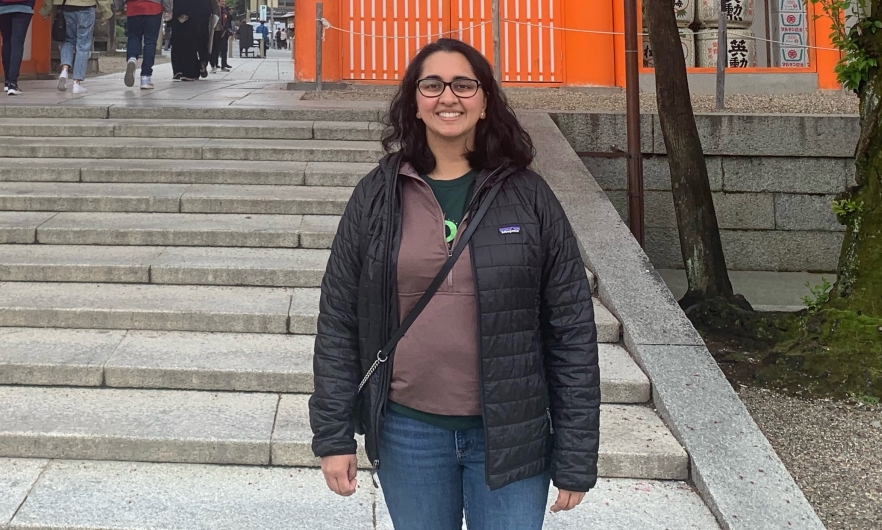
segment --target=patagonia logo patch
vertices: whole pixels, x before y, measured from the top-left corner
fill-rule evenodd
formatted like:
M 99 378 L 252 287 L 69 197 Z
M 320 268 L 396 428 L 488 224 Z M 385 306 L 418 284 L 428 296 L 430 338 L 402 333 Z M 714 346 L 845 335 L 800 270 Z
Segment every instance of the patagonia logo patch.
M 507 226 L 509 227 L 505 227 L 499 228 L 499 232 L 504 235 L 507 234 L 515 234 L 520 233 L 521 228 L 518 226 Z

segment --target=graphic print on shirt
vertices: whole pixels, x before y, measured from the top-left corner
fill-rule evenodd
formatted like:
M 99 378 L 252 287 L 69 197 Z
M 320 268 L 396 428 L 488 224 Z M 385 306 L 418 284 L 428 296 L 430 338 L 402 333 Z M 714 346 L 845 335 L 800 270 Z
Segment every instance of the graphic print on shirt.
M 458 231 L 458 225 L 453 221 L 446 218 L 444 222 L 445 226 L 445 239 L 449 247 L 455 239 Z

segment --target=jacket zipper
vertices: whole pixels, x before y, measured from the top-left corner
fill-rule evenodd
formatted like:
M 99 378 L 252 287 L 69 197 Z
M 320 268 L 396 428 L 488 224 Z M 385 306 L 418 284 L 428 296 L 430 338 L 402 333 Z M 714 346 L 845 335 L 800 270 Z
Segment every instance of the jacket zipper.
M 480 322 L 481 318 L 481 311 L 480 298 L 477 283 L 477 268 L 474 259 L 470 259 L 471 263 L 475 293 L 475 298 L 477 326 L 477 332 L 478 366 L 480 386 L 480 390 L 479 394 L 482 416 L 485 416 L 484 380 L 483 359 L 482 335 Z M 482 420 L 482 427 L 485 439 L 485 464 L 484 469 L 485 483 L 489 485 L 490 481 L 489 464 L 489 439 L 486 421 Z M 476 185 L 475 190 L 467 208 L 467 216 L 480 193 L 492 176 L 501 171 L 502 167 L 495 170 Z M 471 255 L 474 256 L 473 239 L 468 242 Z

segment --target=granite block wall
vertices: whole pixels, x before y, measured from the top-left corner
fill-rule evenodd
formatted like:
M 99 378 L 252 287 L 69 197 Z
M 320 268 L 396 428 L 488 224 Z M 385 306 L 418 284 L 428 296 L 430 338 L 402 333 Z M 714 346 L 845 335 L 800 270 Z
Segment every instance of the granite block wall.
M 853 182 L 853 153 L 860 129 L 857 116 L 711 114 L 696 116 L 728 266 L 733 270 L 800 271 L 826 272 L 835 271 L 844 231 L 829 206 L 835 196 Z M 625 119 L 622 113 L 557 113 L 551 116 L 622 217 L 627 220 L 627 174 L 625 158 L 610 158 L 607 153 L 624 150 L 626 146 Z M 657 268 L 683 268 L 665 147 L 656 115 L 643 114 L 641 128 L 645 192 L 646 252 Z

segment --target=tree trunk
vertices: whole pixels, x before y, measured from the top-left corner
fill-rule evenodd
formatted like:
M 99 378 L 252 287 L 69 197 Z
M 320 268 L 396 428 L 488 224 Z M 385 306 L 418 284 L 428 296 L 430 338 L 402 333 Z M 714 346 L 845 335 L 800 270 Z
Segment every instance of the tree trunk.
M 728 275 L 709 183 L 707 169 L 695 121 L 689 92 L 685 61 L 677 28 L 673 0 L 645 0 L 644 4 L 650 29 L 649 36 L 655 62 L 656 93 L 659 117 L 667 153 L 682 255 L 688 282 L 688 290 L 680 304 L 685 308 L 703 300 L 718 298 L 733 299 L 733 290 Z
M 856 185 L 838 197 L 854 207 L 853 213 L 838 216 L 847 228 L 839 259 L 837 280 L 831 292 L 829 307 L 877 318 L 882 318 L 882 69 L 876 68 L 871 71 L 869 80 L 860 90 L 860 108 L 861 134 L 855 153 Z M 874 11 L 878 6 L 881 0 L 874 0 Z

